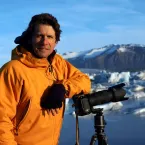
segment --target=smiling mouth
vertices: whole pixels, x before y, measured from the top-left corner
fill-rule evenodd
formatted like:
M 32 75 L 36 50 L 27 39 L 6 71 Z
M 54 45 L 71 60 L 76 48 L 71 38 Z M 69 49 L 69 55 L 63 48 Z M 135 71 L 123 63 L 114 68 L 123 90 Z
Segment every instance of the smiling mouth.
M 47 50 L 50 50 L 50 48 L 39 47 L 38 50 L 45 50 L 43 49 Z

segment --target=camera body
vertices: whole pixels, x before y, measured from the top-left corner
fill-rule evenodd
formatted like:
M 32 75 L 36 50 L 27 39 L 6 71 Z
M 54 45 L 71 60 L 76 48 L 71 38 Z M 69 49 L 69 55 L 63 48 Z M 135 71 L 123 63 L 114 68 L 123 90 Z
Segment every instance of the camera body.
M 84 95 L 77 95 L 73 97 L 73 99 L 75 107 L 75 113 L 79 115 L 80 116 L 82 116 L 87 115 L 91 113 L 91 106 L 90 106 L 88 97 Z

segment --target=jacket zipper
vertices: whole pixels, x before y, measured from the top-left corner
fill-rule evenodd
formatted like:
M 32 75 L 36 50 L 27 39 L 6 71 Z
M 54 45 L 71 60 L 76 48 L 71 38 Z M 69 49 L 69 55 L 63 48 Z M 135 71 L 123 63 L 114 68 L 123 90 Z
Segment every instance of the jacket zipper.
M 48 69 L 50 70 L 48 71 L 52 73 L 53 69 L 52 71 L 52 65 L 49 65 Z

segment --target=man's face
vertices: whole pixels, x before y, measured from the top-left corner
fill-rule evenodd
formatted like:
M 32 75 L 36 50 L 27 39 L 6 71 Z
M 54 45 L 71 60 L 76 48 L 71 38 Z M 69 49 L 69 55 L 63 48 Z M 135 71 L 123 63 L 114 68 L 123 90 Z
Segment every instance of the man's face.
M 35 26 L 35 31 L 33 32 L 32 39 L 32 47 L 34 52 L 37 57 L 42 58 L 47 58 L 53 51 L 56 45 L 56 39 L 55 32 L 52 26 L 43 24 L 40 24 Z

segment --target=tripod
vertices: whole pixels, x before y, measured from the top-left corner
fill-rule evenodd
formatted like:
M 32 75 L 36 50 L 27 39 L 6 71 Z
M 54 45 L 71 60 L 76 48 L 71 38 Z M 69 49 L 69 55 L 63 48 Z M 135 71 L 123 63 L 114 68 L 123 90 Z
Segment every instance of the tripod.
M 103 114 L 103 109 L 101 108 L 97 109 L 95 109 L 94 108 L 93 113 L 97 114 L 94 116 L 94 123 L 95 133 L 92 137 L 91 140 L 90 145 L 95 145 L 96 140 L 98 139 L 98 145 L 108 145 L 107 142 L 107 138 L 104 132 L 105 125 L 106 125 Z
M 103 114 L 103 109 L 101 108 L 97 108 L 99 109 L 91 109 L 92 111 L 92 113 L 96 114 L 94 117 L 94 122 L 95 126 L 94 124 L 95 129 L 95 133 L 92 137 L 90 143 L 90 145 L 95 145 L 96 140 L 98 139 L 98 145 L 108 145 L 107 142 L 107 138 L 104 132 L 105 125 L 106 125 Z M 74 145 L 80 145 L 79 142 L 79 126 L 78 115 L 76 115 L 76 144 Z

